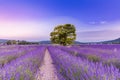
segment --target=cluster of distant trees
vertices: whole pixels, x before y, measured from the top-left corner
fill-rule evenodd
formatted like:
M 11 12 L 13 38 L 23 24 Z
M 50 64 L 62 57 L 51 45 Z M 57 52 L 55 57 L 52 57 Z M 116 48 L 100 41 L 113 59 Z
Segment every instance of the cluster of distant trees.
M 15 40 L 9 40 L 5 43 L 8 45 L 15 45 L 15 44 L 19 45 L 23 45 L 34 44 L 40 44 L 37 42 L 29 42 L 22 40 L 23 41 Z

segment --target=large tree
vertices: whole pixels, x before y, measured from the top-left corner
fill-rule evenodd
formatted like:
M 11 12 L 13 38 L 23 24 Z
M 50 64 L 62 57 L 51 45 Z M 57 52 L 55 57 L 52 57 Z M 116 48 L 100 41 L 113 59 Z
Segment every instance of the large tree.
M 50 38 L 52 43 L 64 45 L 65 47 L 65 45 L 69 45 L 73 43 L 73 42 L 76 38 L 76 30 L 74 25 L 70 24 L 66 24 L 62 25 L 59 25 L 55 27 L 53 32 L 50 33 L 51 38 Z

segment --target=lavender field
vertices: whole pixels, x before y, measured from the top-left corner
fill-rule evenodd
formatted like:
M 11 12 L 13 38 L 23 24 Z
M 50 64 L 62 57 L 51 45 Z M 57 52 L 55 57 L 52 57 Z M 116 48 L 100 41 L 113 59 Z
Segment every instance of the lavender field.
M 4 46 L 0 46 L 0 80 L 120 80 L 120 45 L 110 44 L 112 45 L 108 45 L 102 44 L 104 45 L 76 45 L 70 46 L 64 47 L 66 46 L 44 45 L 14 45 Z M 41 69 L 44 69 L 44 66 L 42 65 L 46 65 L 45 68 L 46 69 L 42 71 Z M 41 78 L 44 77 L 44 74 L 46 74 L 45 77 L 47 77 L 48 78 Z M 57 75 L 57 78 L 53 77 Z M 50 76 L 52 76 L 52 77 L 48 77 Z M 50 54 L 50 58 L 49 56 Z M 51 58 L 51 62 L 50 60 Z

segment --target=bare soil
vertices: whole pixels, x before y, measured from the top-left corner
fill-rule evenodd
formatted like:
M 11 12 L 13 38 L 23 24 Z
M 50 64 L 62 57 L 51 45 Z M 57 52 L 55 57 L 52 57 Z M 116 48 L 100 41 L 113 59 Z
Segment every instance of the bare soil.
M 52 65 L 53 62 L 49 52 L 48 51 L 47 49 L 45 52 L 45 54 L 44 58 L 43 63 L 39 69 L 39 71 L 37 75 L 36 76 L 36 80 L 59 80 L 56 74 L 55 75 L 56 71 L 56 70 L 53 64 Z

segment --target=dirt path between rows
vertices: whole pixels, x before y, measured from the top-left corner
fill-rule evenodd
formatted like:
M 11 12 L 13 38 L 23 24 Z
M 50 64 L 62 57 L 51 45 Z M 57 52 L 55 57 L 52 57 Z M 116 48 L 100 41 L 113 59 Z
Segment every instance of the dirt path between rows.
M 56 70 L 53 64 L 51 63 L 53 62 L 49 52 L 48 51 L 47 49 L 45 52 L 44 61 L 42 65 L 39 69 L 40 70 L 37 76 L 36 75 L 36 80 L 59 80 L 56 74 L 55 75 Z

